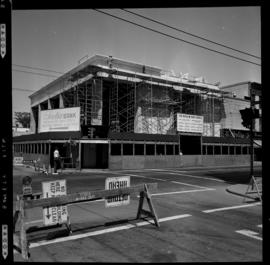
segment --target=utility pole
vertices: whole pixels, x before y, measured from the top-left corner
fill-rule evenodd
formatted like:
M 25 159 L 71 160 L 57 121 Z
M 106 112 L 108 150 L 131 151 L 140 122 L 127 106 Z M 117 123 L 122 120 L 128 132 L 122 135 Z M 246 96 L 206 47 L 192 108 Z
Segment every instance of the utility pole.
M 255 119 L 253 118 L 251 119 L 250 132 L 250 167 L 250 181 L 253 178 L 254 174 L 254 169 L 253 165 L 254 163 L 254 142 L 253 144 L 254 136 L 254 131 Z M 254 113 L 255 105 L 255 95 L 252 88 L 251 83 L 249 83 L 250 102 L 250 107 L 252 111 L 252 113 Z

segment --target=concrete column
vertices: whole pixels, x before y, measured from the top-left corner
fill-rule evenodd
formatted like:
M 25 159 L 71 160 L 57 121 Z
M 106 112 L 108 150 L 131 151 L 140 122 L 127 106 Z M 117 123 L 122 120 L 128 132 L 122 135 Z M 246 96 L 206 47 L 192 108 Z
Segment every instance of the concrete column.
M 64 105 L 63 98 L 62 94 L 59 94 L 59 108 L 64 108 Z
M 81 141 L 79 141 L 79 162 L 78 160 L 79 164 L 79 170 L 81 170 L 81 157 L 82 159 L 81 154 Z
M 146 154 L 146 143 L 144 141 L 144 157 Z
M 30 131 L 34 133 L 36 132 L 35 128 L 36 130 L 36 123 L 34 117 L 32 108 L 31 107 L 30 114 Z
M 48 99 L 48 110 L 51 109 L 52 109 L 50 99 Z

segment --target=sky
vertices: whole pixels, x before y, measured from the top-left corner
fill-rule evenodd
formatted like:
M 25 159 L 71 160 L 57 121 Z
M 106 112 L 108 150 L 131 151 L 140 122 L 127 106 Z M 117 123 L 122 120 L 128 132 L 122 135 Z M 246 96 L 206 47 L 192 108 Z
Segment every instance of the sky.
M 114 57 L 146 65 L 159 67 L 165 70 L 172 70 L 176 73 L 188 73 L 193 76 L 203 77 L 210 83 L 220 82 L 222 86 L 247 81 L 257 82 L 261 83 L 261 66 L 255 65 L 261 63 L 261 60 L 224 48 L 176 31 L 127 13 L 119 9 L 103 9 L 103 11 L 190 42 L 223 52 L 256 63 L 252 64 L 247 62 L 241 61 L 182 42 L 116 19 L 93 10 L 12 10 L 12 74 L 13 112 L 30 112 L 30 103 L 29 96 L 61 75 L 55 72 L 65 73 L 92 56 L 98 54 Z M 215 7 L 193 8 L 162 8 L 132 9 L 132 11 L 185 31 L 257 56 L 261 57 L 261 20 L 260 7 L 245 7 Z M 28 67 L 47 69 L 56 73 L 34 69 Z M 37 73 L 50 76 L 26 73 L 26 71 Z

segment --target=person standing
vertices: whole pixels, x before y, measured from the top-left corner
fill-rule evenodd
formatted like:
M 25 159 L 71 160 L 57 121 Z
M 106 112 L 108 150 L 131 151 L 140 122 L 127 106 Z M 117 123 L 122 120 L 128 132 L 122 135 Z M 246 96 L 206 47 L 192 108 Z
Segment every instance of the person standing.
M 54 173 L 57 173 L 57 170 L 60 159 L 60 155 L 57 147 L 56 146 L 54 153 L 53 152 L 54 158 Z

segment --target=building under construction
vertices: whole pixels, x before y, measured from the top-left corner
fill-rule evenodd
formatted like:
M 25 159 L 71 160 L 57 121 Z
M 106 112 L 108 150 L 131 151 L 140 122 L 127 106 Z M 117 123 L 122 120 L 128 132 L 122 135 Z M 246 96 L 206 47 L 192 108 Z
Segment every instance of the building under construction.
M 130 168 L 153 168 L 210 165 L 243 164 L 249 162 L 249 139 L 232 137 L 223 137 L 224 124 L 226 124 L 226 114 L 224 101 L 231 96 L 219 90 L 218 85 L 209 84 L 205 82 L 203 78 L 196 78 L 185 74 L 178 74 L 155 67 L 143 65 L 106 56 L 96 55 L 91 58 L 36 92 L 30 96 L 31 104 L 31 134 L 14 138 L 14 155 L 22 155 L 25 160 L 35 159 L 47 167 L 52 164 L 52 157 L 53 149 L 57 146 L 61 154 L 64 167 L 125 169 Z M 67 112 L 74 110 L 79 110 L 78 127 L 54 127 L 49 124 L 48 117 L 61 120 L 66 117 L 77 116 Z M 242 103 L 249 105 L 246 101 Z

